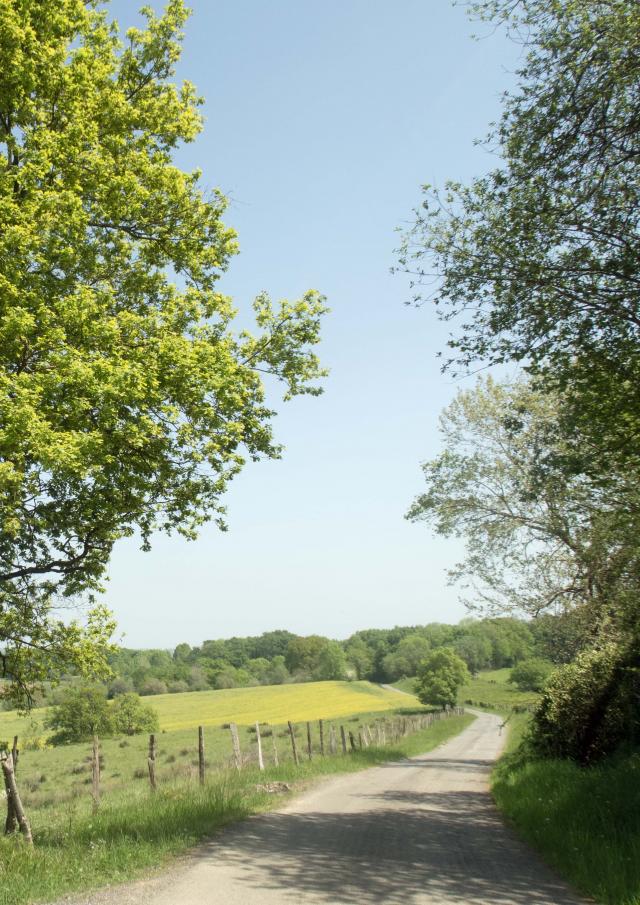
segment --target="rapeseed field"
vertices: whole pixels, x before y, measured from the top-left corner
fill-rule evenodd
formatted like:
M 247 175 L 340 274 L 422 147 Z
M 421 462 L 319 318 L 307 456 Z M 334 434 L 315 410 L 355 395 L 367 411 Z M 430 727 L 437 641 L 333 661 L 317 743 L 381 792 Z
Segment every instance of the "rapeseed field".
M 258 721 L 274 724 L 322 719 L 333 719 L 357 713 L 392 710 L 404 704 L 397 693 L 366 682 L 327 681 L 323 682 L 241 688 L 224 690 L 161 695 L 146 699 L 158 711 L 161 729 L 169 731 L 183 729 L 199 725 L 210 726 L 232 721 L 242 725 L 250 725 Z
M 322 719 L 332 719 L 360 713 L 392 710 L 406 704 L 398 694 L 368 682 L 351 682 L 327 681 L 319 682 L 255 687 L 152 696 L 144 699 L 158 712 L 161 730 L 167 732 L 188 729 L 199 726 L 216 726 L 233 721 L 241 725 L 252 725 L 257 721 L 275 724 Z M 47 709 L 41 709 L 24 718 L 15 712 L 0 712 L 0 741 L 18 735 L 23 739 L 45 735 L 44 720 Z

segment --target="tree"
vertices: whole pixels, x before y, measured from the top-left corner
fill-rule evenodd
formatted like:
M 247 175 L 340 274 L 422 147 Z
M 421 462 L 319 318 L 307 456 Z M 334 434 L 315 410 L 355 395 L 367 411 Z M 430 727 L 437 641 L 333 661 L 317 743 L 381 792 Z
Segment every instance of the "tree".
M 373 653 L 363 640 L 359 638 L 355 638 L 347 643 L 345 647 L 345 653 L 348 661 L 354 668 L 357 678 L 360 680 L 369 678 L 373 667 Z
M 321 681 L 332 680 L 342 680 L 346 677 L 347 671 L 347 661 L 345 653 L 341 645 L 335 641 L 329 641 L 320 652 L 318 658 L 316 667 L 313 673 L 314 678 Z
M 159 679 L 154 677 L 149 678 L 140 685 L 139 689 L 140 695 L 149 696 L 166 694 L 168 690 L 166 683 Z
M 475 675 L 482 669 L 486 669 L 491 665 L 492 647 L 490 639 L 483 632 L 473 631 L 469 631 L 457 639 L 454 644 L 454 651 L 463 659 L 471 673 Z
M 267 684 L 284 684 L 290 677 L 289 671 L 287 669 L 285 663 L 285 657 L 281 655 L 276 655 L 271 662 L 271 665 L 266 677 Z
M 635 0 L 608 2 L 548 2 L 541 0 L 483 0 L 470 4 L 481 18 L 506 24 L 513 39 L 527 47 L 515 91 L 505 96 L 503 115 L 487 141 L 502 159 L 497 169 L 465 186 L 451 182 L 442 197 L 425 186 L 425 200 L 402 247 L 400 265 L 413 273 L 417 296 L 421 297 L 421 283 L 435 287 L 428 292 L 447 321 L 464 312 L 465 321 L 449 345 L 462 366 L 480 360 L 495 362 L 514 360 L 571 371 L 576 357 L 586 365 L 595 362 L 616 374 L 616 360 L 627 363 L 630 351 L 637 362 L 640 292 L 635 278 L 640 266 L 640 236 L 638 229 L 640 115 L 634 102 L 640 81 L 636 54 L 640 31 L 640 10 Z M 637 415 L 637 397 L 631 388 L 630 411 Z
M 144 704 L 136 693 L 126 693 L 116 697 L 111 705 L 111 724 L 114 732 L 132 735 L 143 732 L 156 732 L 159 727 L 158 715 L 152 706 Z
M 88 685 L 75 685 L 65 688 L 59 697 L 57 703 L 53 705 L 46 719 L 46 726 L 54 730 L 53 743 L 76 742 L 86 740 L 94 735 L 107 736 L 113 732 L 112 713 L 104 692 L 100 687 Z
M 402 677 L 408 677 L 417 675 L 419 665 L 429 653 L 431 646 L 428 640 L 418 633 L 413 633 L 404 637 L 399 643 L 394 651 L 384 657 L 383 666 L 388 680 L 393 681 Z
M 264 293 L 254 301 L 257 334 L 231 329 L 235 311 L 216 283 L 237 250 L 235 233 L 223 224 L 224 196 L 201 186 L 199 171 L 182 172 L 171 160 L 178 144 L 193 141 L 202 125 L 194 86 L 173 81 L 186 10 L 182 0 L 169 0 L 162 16 L 145 7 L 146 27 L 128 29 L 125 43 L 93 2 L 69 0 L 56 4 L 27 0 L 3 5 L 0 26 L 0 250 L 2 277 L 0 308 L 0 653 L 17 702 L 28 697 L 30 685 L 65 668 L 87 673 L 105 670 L 104 649 L 115 625 L 103 607 L 93 607 L 85 628 L 55 618 L 58 599 L 86 600 L 99 590 L 115 541 L 138 532 L 146 549 L 155 530 L 176 531 L 190 538 L 211 518 L 224 528 L 223 493 L 246 459 L 279 457 L 262 380 L 264 371 L 283 384 L 285 398 L 320 391 L 313 381 L 324 374 L 314 353 L 325 303 L 316 291 L 275 306 Z
M 192 656 L 192 650 L 189 644 L 185 643 L 179 643 L 173 651 L 173 659 L 178 663 L 190 663 Z
M 563 454 L 566 448 L 562 432 L 557 430 L 559 412 L 565 401 L 559 394 L 543 393 L 525 380 L 499 385 L 489 378 L 460 394 L 441 416 L 444 452 L 423 466 L 427 488 L 415 501 L 407 516 L 412 520 L 429 522 L 439 534 L 465 537 L 468 556 L 452 573 L 452 578 L 465 581 L 472 590 L 475 603 L 498 612 L 519 611 L 535 617 L 545 612 L 566 612 L 578 606 L 589 608 L 590 633 L 630 631 L 638 617 L 636 602 L 640 575 L 640 562 L 637 535 L 638 492 L 634 476 L 621 474 L 606 492 L 599 484 L 564 469 Z
M 326 638 L 318 635 L 298 636 L 288 642 L 285 658 L 286 666 L 291 673 L 305 674 L 310 676 L 314 673 L 318 666 L 320 654 L 330 641 Z
M 420 666 L 416 682 L 416 693 L 419 699 L 423 704 L 443 707 L 456 705 L 459 688 L 470 678 L 465 662 L 450 648 L 443 647 L 430 652 Z
M 509 682 L 514 684 L 522 691 L 531 691 L 538 692 L 542 690 L 553 669 L 553 665 L 547 661 L 539 658 L 531 658 L 521 662 L 510 671 Z

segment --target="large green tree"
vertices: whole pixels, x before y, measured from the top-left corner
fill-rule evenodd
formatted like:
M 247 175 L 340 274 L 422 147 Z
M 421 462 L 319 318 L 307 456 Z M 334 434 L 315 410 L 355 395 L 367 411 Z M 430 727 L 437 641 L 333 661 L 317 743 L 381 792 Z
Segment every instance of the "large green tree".
M 557 386 L 572 388 L 563 414 L 568 437 L 576 426 L 588 443 L 573 446 L 570 464 L 606 482 L 611 459 L 640 469 L 640 137 L 640 5 L 634 0 L 482 0 L 468 5 L 483 19 L 504 24 L 524 49 L 515 89 L 505 96 L 503 114 L 487 140 L 499 163 L 489 174 L 465 184 L 451 183 L 442 191 L 425 186 L 423 203 L 403 243 L 399 265 L 411 273 L 416 300 L 434 300 L 442 317 L 455 324 L 450 342 L 452 366 L 462 369 L 479 362 L 519 361 Z
M 320 392 L 314 382 L 323 372 L 312 350 L 318 339 L 323 300 L 316 292 L 274 305 L 264 293 L 254 303 L 257 332 L 233 332 L 233 304 L 216 285 L 236 249 L 236 236 L 222 221 L 226 198 L 202 185 L 199 171 L 184 172 L 172 161 L 178 145 L 194 140 L 202 125 L 194 86 L 173 80 L 186 13 L 182 0 L 170 0 L 161 17 L 145 9 L 146 27 L 129 29 L 122 37 L 95 0 L 0 0 L 0 597 L 0 655 L 17 699 L 27 695 L 31 684 L 65 666 L 90 672 L 103 666 L 102 649 L 113 628 L 109 615 L 98 606 L 84 629 L 55 615 L 58 602 L 86 600 L 100 588 L 115 541 L 138 532 L 145 547 L 156 530 L 177 531 L 190 538 L 210 518 L 224 527 L 223 493 L 247 458 L 279 457 L 263 383 L 264 372 L 282 382 L 285 396 Z
M 460 688 L 470 677 L 465 663 L 451 648 L 443 647 L 430 652 L 422 662 L 419 669 L 415 687 L 416 694 L 423 704 L 442 707 L 455 706 Z
M 640 585 L 640 549 L 637 542 L 638 489 L 634 474 L 618 474 L 607 490 L 583 476 L 568 473 L 562 465 L 566 446 L 562 433 L 556 430 L 564 397 L 541 391 L 524 380 L 502 385 L 488 379 L 479 381 L 474 389 L 461 392 L 441 417 L 444 448 L 436 458 L 423 464 L 426 487 L 409 510 L 409 519 L 428 522 L 443 536 L 460 536 L 466 541 L 467 556 L 451 576 L 472 588 L 469 601 L 498 611 L 519 611 L 531 616 L 586 608 L 589 617 L 580 620 L 588 636 L 638 635 L 637 589 Z
M 482 18 L 506 22 L 513 37 L 526 47 L 516 89 L 505 97 L 503 114 L 489 139 L 502 159 L 497 169 L 467 185 L 449 184 L 444 205 L 425 187 L 425 200 L 404 246 L 403 265 L 414 272 L 417 284 L 423 283 L 434 266 L 442 278 L 430 292 L 447 317 L 462 313 L 466 321 L 451 344 L 461 361 L 521 359 L 565 365 L 576 353 L 590 355 L 596 347 L 620 353 L 637 344 L 640 325 L 640 293 L 636 279 L 640 263 L 640 235 L 638 231 L 640 124 L 638 49 L 640 45 L 640 6 L 632 0 L 486 0 L 471 5 Z

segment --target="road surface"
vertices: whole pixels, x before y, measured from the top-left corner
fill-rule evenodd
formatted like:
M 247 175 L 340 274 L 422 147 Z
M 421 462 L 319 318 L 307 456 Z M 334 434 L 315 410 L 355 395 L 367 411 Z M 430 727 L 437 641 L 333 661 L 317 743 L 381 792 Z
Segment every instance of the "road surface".
M 500 717 L 479 712 L 473 724 L 458 736 L 425 755 L 324 781 L 277 811 L 252 818 L 225 831 L 169 873 L 73 901 L 80 905 L 323 905 L 492 905 L 578 905 L 582 902 L 504 825 L 488 794 L 488 773 L 505 740 L 499 733 Z

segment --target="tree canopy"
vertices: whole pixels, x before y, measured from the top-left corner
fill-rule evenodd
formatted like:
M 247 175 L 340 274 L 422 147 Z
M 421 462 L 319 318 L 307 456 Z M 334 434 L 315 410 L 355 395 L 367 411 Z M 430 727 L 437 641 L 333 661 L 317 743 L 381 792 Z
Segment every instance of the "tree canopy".
M 233 330 L 234 305 L 216 286 L 237 248 L 236 235 L 222 221 L 227 199 L 203 185 L 200 171 L 184 172 L 172 162 L 177 146 L 195 139 L 201 127 L 200 99 L 190 82 L 176 83 L 174 76 L 187 11 L 182 0 L 169 0 L 162 16 L 145 8 L 146 26 L 120 33 L 96 3 L 71 0 L 55 3 L 0 3 L 0 562 L 0 655 L 17 701 L 26 699 L 32 682 L 55 675 L 62 662 L 74 670 L 99 671 L 113 623 L 102 607 L 93 608 L 86 629 L 57 618 L 59 600 L 84 601 L 100 590 L 113 545 L 120 538 L 139 533 L 146 548 L 154 531 L 176 531 L 191 538 L 211 518 L 224 528 L 223 493 L 246 460 L 280 456 L 262 376 L 266 373 L 282 384 L 285 398 L 320 391 L 316 381 L 324 373 L 314 352 L 325 302 L 316 291 L 274 305 L 265 293 L 254 301 L 256 331 Z
M 602 742 L 622 705 L 635 717 L 619 721 L 610 738 L 632 737 L 639 710 L 633 686 L 640 662 L 640 557 L 638 511 L 640 416 L 640 66 L 640 6 L 633 0 L 479 0 L 468 5 L 480 19 L 505 26 L 524 49 L 515 89 L 504 96 L 502 114 L 486 142 L 499 161 L 492 171 L 465 184 L 451 182 L 442 190 L 424 186 L 424 200 L 403 240 L 398 266 L 411 274 L 415 303 L 431 300 L 453 328 L 446 367 L 459 372 L 475 367 L 515 361 L 527 376 L 501 386 L 487 380 L 459 396 L 443 415 L 444 451 L 423 467 L 428 489 L 415 501 L 409 517 L 430 522 L 440 533 L 465 537 L 468 555 L 456 574 L 468 580 L 475 601 L 501 612 L 518 608 L 544 622 L 535 636 L 556 663 L 576 658 L 548 685 L 536 729 L 545 749 L 588 759 L 609 749 Z M 573 704 L 585 726 L 568 745 L 561 740 Z M 595 662 L 604 668 L 588 675 Z
M 451 648 L 443 647 L 429 653 L 420 665 L 415 687 L 416 693 L 422 704 L 443 707 L 456 705 L 459 689 L 470 678 L 465 662 Z

